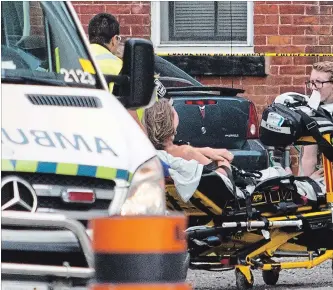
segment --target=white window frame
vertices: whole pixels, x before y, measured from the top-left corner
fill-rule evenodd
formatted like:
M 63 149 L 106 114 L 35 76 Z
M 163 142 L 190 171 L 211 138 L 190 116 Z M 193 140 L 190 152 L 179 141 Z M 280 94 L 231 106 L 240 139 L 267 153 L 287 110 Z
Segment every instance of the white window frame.
M 199 43 L 185 43 L 161 44 L 161 33 L 160 28 L 161 24 L 160 17 L 161 1 L 151 1 L 151 39 L 154 45 L 155 52 L 158 53 L 254 53 L 253 40 L 254 29 L 253 18 L 253 1 L 247 1 L 247 44 L 238 44 L 232 43 L 232 48 L 230 43 L 213 43 L 209 44 Z

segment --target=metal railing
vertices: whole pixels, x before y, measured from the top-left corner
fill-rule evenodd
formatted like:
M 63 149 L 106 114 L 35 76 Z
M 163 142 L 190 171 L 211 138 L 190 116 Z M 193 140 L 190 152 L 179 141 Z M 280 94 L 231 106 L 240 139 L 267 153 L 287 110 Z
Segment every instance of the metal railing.
M 1 222 L 2 226 L 11 226 L 35 228 L 39 228 L 44 227 L 57 229 L 62 228 L 71 232 L 75 235 L 80 245 L 88 265 L 88 268 L 80 267 L 72 267 L 65 264 L 62 266 L 36 265 L 12 263 L 1 263 L 2 270 L 2 274 L 33 275 L 33 276 L 44 275 L 58 276 L 58 277 L 92 278 L 94 275 L 94 258 L 90 239 L 84 226 L 80 222 L 66 218 L 65 215 L 41 213 L 29 213 L 14 211 L 3 211 L 1 214 Z

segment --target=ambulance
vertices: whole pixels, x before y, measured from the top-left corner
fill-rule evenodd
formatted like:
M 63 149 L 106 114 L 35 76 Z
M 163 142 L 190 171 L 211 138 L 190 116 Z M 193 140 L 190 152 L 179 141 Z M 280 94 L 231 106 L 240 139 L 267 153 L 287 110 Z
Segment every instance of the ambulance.
M 76 282 L 90 279 L 93 275 L 93 267 L 87 232 L 88 221 L 94 217 L 123 214 L 123 206 L 126 202 L 126 211 L 138 214 L 163 214 L 165 210 L 164 179 L 162 167 L 155 150 L 149 140 L 127 111 L 150 105 L 154 102 L 154 51 L 150 41 L 142 39 L 130 39 L 125 44 L 123 71 L 120 76 L 102 75 L 89 49 L 89 44 L 82 26 L 71 4 L 63 1 L 1 1 L 1 123 L 2 127 L 1 178 L 2 244 L 2 289 L 57 289 L 64 279 L 71 290 Z M 109 81 L 115 82 L 119 93 L 116 97 L 107 90 Z

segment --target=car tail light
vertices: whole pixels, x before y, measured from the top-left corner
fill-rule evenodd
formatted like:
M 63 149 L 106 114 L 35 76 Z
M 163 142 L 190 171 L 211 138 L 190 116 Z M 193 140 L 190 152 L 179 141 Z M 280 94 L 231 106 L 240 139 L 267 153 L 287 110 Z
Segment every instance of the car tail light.
M 259 130 L 257 113 L 255 107 L 253 103 L 250 103 L 249 110 L 249 118 L 247 132 L 247 138 L 250 139 L 255 139 L 259 138 Z
M 69 203 L 91 203 L 95 202 L 95 195 L 94 191 L 90 190 L 78 189 L 68 189 L 64 191 L 63 190 L 62 197 L 63 201 Z
M 230 258 L 222 258 L 220 261 L 221 264 L 225 266 L 229 266 L 230 264 Z
M 197 105 L 201 106 L 206 105 L 212 105 L 217 104 L 217 101 L 215 100 L 188 100 L 184 102 L 186 103 L 184 104 L 189 105 Z

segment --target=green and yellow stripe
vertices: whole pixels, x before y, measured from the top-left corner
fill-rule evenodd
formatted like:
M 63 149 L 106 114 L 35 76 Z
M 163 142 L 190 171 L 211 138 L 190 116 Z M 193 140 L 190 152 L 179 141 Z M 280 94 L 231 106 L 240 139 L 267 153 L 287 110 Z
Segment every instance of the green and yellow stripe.
M 92 177 L 111 180 L 118 179 L 129 181 L 131 180 L 133 174 L 126 170 L 113 168 L 109 167 L 99 166 L 95 166 L 78 164 L 66 163 L 44 162 L 37 161 L 19 160 L 1 159 L 1 170 L 4 171 L 31 172 L 29 173 L 46 173 L 63 175 L 82 176 Z

